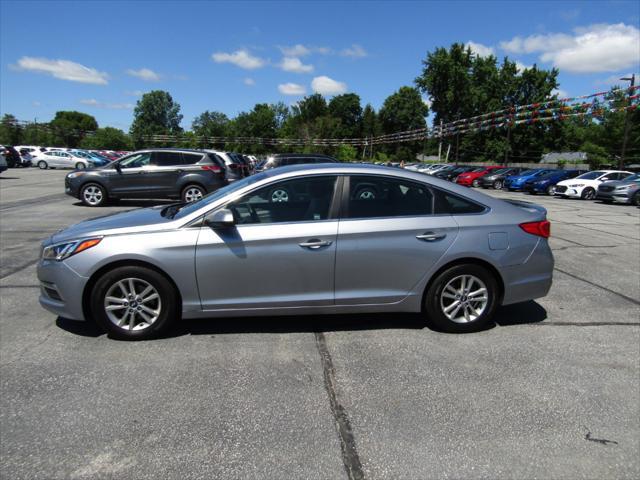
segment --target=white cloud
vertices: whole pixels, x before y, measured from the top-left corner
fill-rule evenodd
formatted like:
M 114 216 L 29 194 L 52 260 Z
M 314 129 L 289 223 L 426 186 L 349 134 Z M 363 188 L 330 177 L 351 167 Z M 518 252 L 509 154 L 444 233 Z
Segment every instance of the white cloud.
M 532 65 L 527 65 L 517 60 L 515 60 L 516 67 L 517 67 L 521 74 L 523 70 L 528 69 L 530 69 L 534 66 Z
M 528 53 L 539 52 L 541 61 L 548 63 L 564 71 L 575 73 L 589 73 L 615 71 L 631 67 L 640 63 L 640 30 L 632 25 L 618 24 L 598 24 L 574 29 L 574 35 L 560 34 L 534 35 L 525 38 L 515 37 L 511 40 L 500 44 L 501 48 L 511 53 Z
M 133 109 L 135 105 L 128 103 L 104 103 L 92 98 L 93 99 L 84 99 L 80 100 L 81 104 L 97 108 L 114 109 L 120 110 L 123 109 Z
M 243 83 L 248 86 L 254 86 L 255 84 L 255 80 L 252 78 L 251 78 L 248 77 L 243 79 Z
M 305 95 L 306 91 L 305 87 L 301 85 L 293 83 L 286 83 L 278 85 L 278 89 L 282 94 L 287 95 Z
M 312 72 L 314 68 L 313 65 L 307 64 L 303 64 L 298 58 L 292 57 L 284 57 L 282 61 L 279 65 L 281 69 L 288 72 L 301 73 L 308 73 Z
M 365 49 L 361 46 L 357 44 L 353 44 L 351 47 L 343 49 L 339 54 L 346 57 L 359 58 L 363 58 L 369 55 L 368 54 Z
M 492 47 L 471 41 L 468 41 L 464 46 L 471 49 L 472 53 L 480 57 L 486 57 L 495 54 L 494 49 Z
M 48 74 L 56 78 L 71 81 L 82 83 L 102 85 L 108 84 L 108 74 L 72 61 L 57 59 L 53 60 L 39 57 L 30 57 L 24 56 L 18 60 L 18 64 L 12 68 L 19 70 Z
M 553 89 L 551 92 L 551 96 L 557 95 L 559 99 L 562 99 L 570 97 L 569 96 L 568 92 L 562 89 Z
M 212 55 L 213 61 L 217 63 L 230 63 L 244 69 L 251 70 L 261 68 L 267 63 L 264 59 L 251 55 L 245 48 L 231 53 L 217 52 Z
M 138 70 L 130 69 L 129 68 L 126 72 L 128 75 L 136 77 L 142 80 L 147 81 L 155 82 L 161 80 L 161 75 L 148 68 L 142 68 Z
M 300 57 L 309 55 L 311 53 L 311 49 L 301 44 L 297 44 L 293 46 L 280 46 L 279 48 L 284 56 L 289 57 Z
M 141 90 L 134 90 L 132 91 L 125 91 L 124 94 L 128 96 L 140 97 L 145 93 Z
M 427 97 L 422 97 L 422 101 L 427 107 L 431 108 L 432 104 L 432 101 Z
M 347 91 L 347 87 L 346 83 L 334 80 L 327 76 L 318 76 L 313 79 L 311 83 L 311 87 L 315 93 L 319 93 L 323 95 L 335 95 L 344 93 Z

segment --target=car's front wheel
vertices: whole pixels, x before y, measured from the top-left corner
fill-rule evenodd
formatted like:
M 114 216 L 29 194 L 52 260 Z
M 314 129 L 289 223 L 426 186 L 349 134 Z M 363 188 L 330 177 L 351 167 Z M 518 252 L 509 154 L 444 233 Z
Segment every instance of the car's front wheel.
M 179 316 L 177 309 L 178 301 L 175 289 L 165 276 L 158 272 L 149 268 L 138 266 L 116 268 L 108 272 L 97 281 L 91 293 L 91 312 L 96 323 L 109 333 L 110 337 L 128 340 L 143 340 L 153 338 L 165 331 L 175 318 Z
M 588 187 L 583 190 L 581 194 L 581 198 L 585 200 L 590 200 L 594 199 L 596 195 L 596 191 L 592 188 Z
M 75 164 L 75 169 L 80 170 L 85 169 L 86 167 L 84 163 L 80 162 L 79 162 Z
M 37 163 L 39 169 L 46 170 L 48 167 L 48 165 L 46 161 L 42 160 Z
M 493 185 L 494 189 L 499 190 L 501 190 L 503 187 L 503 182 L 500 180 L 496 180 Z
M 498 286 L 493 274 L 483 267 L 475 264 L 455 265 L 438 275 L 431 284 L 426 294 L 424 307 L 429 321 L 438 329 L 449 332 L 470 332 L 482 329 L 491 319 L 497 305 L 498 297 Z
M 105 204 L 107 200 L 107 195 L 105 189 L 101 185 L 94 183 L 90 183 L 85 185 L 81 188 L 80 194 L 80 198 L 85 205 L 92 207 L 97 207 L 101 206 Z
M 472 183 L 472 186 L 477 188 L 479 185 L 479 181 L 478 179 L 474 179 Z
M 552 196 L 555 194 L 555 185 L 549 185 L 546 190 L 547 195 Z
M 640 192 L 636 192 L 638 193 L 635 193 L 631 200 L 631 203 L 635 206 L 640 207 Z

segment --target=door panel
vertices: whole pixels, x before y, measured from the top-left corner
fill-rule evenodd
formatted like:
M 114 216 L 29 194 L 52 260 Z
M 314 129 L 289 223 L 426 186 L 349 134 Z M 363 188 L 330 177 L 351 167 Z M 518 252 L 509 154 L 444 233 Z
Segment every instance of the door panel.
M 224 229 L 201 228 L 196 251 L 196 273 L 203 310 L 246 308 L 264 308 L 327 305 L 333 304 L 334 286 L 334 267 L 336 250 L 337 220 L 263 225 L 259 224 L 245 225 Z M 316 240 L 327 242 L 326 246 L 304 248 L 301 244 Z
M 336 264 L 335 301 L 336 305 L 373 304 L 395 303 L 405 298 L 426 273 L 444 254 L 457 236 L 458 227 L 452 216 L 425 216 L 427 217 L 385 218 L 358 220 L 342 220 L 339 225 Z M 421 239 L 416 237 L 425 236 Z

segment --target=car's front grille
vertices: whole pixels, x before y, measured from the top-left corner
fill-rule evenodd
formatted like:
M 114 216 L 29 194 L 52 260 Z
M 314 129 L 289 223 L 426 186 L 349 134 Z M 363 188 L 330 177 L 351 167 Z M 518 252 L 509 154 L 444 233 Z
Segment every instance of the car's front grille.
M 599 191 L 604 192 L 610 192 L 614 190 L 614 187 L 610 186 L 600 186 L 598 189 Z
M 567 190 L 567 186 L 556 186 L 555 191 L 555 192 L 560 193 L 562 193 L 566 191 Z

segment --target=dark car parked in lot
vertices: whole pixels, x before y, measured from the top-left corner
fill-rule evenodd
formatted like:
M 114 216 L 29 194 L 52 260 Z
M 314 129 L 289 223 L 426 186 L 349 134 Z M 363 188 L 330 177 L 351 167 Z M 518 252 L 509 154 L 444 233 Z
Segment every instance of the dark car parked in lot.
M 231 183 L 246 177 L 251 173 L 249 168 L 245 161 L 239 154 L 232 152 L 228 152 L 213 150 L 203 150 L 210 155 L 218 158 L 224 167 L 227 181 Z
M 525 182 L 522 190 L 531 194 L 545 193 L 548 195 L 554 195 L 555 191 L 555 187 L 558 182 L 576 177 L 587 172 L 584 170 L 559 170 L 525 181 Z
M 283 166 L 305 164 L 336 163 L 340 162 L 338 160 L 330 156 L 321 154 L 278 154 L 270 156 L 262 166 L 262 170 L 267 170 Z
M 479 167 L 475 166 L 455 166 L 454 168 L 442 170 L 432 175 L 435 176 L 434 177 L 450 181 L 454 181 L 457 176 L 463 173 L 470 172 Z
M 491 188 L 498 190 L 502 189 L 504 184 L 504 180 L 507 176 L 520 174 L 523 169 L 518 167 L 505 167 L 500 169 L 495 170 L 479 178 L 478 181 L 479 186 L 486 189 Z
M 12 168 L 25 167 L 31 166 L 31 160 L 23 160 L 20 154 L 13 146 L 9 146 L 2 147 L 6 162 L 8 168 Z
M 154 149 L 135 152 L 102 167 L 73 172 L 67 175 L 65 181 L 65 193 L 80 199 L 87 206 L 102 206 L 110 199 L 135 198 L 179 198 L 186 202 L 195 201 L 227 184 L 225 167 L 219 157 L 203 151 L 180 149 Z

